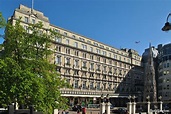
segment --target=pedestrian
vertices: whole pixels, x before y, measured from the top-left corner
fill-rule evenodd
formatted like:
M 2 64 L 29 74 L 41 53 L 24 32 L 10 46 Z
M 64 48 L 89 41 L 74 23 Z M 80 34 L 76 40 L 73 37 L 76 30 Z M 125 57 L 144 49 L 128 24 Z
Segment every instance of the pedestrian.
M 78 114 L 80 114 L 80 110 L 78 108 L 77 113 Z
M 62 112 L 62 114 L 66 114 L 64 109 Z

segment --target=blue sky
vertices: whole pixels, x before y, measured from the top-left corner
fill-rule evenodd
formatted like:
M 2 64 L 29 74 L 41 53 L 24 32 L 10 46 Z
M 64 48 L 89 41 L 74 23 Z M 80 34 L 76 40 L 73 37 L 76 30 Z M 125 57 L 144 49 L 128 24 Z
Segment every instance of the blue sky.
M 171 39 L 171 32 L 166 32 L 160 31 L 166 21 L 166 16 L 170 13 L 171 9 L 171 0 L 34 0 L 34 9 L 38 10 L 44 13 L 45 16 L 49 17 L 50 23 L 52 24 L 77 33 L 98 41 L 116 48 L 131 48 L 137 50 L 141 56 L 144 51 L 149 45 L 149 41 L 155 47 L 159 44 L 163 44 L 170 43 Z M 5 18 L 6 19 L 12 15 L 15 8 L 18 8 L 20 3 L 21 4 L 31 7 L 32 0 L 0 0 L 0 10 Z M 0 38 L 0 43 L 4 42 Z M 136 41 L 140 41 L 140 43 L 135 43 Z M 1 29 L 0 33 L 2 33 Z M 170 21 L 171 23 L 171 16 Z

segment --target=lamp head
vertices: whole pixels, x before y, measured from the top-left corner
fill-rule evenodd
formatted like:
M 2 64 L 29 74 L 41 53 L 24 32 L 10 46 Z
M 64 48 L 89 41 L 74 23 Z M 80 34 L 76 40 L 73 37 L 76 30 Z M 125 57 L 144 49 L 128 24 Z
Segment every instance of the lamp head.
M 171 30 L 171 23 L 168 22 L 167 21 L 162 29 L 162 31 L 167 31 Z

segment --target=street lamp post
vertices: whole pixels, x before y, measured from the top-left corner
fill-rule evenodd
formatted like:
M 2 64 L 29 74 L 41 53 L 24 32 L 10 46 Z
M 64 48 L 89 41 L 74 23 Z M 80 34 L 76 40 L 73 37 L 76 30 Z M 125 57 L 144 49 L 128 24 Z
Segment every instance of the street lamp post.
M 167 31 L 171 30 L 171 23 L 168 22 L 168 20 L 171 15 L 171 13 L 169 13 L 167 17 L 166 22 L 163 28 L 162 27 L 162 31 Z

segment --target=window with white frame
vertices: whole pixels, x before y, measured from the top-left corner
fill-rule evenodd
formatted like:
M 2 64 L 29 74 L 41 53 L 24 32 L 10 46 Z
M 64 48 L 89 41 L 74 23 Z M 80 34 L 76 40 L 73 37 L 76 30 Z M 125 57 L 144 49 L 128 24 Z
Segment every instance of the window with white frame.
M 94 70 L 94 63 L 91 63 L 90 66 L 90 70 Z
M 29 18 L 27 17 L 25 17 L 25 22 L 28 23 L 29 22 Z
M 66 39 L 66 44 L 69 45 L 69 39 Z
M 82 67 L 84 68 L 88 68 L 86 66 L 87 62 L 83 61 L 82 63 Z
M 74 88 L 75 86 L 75 88 L 79 88 L 78 85 L 78 80 L 75 80 Z
M 61 46 L 56 46 L 56 51 L 60 51 L 59 52 L 61 51 Z
M 78 47 L 78 42 L 75 42 L 74 45 L 74 47 Z
M 62 38 L 56 36 L 55 39 L 55 41 L 61 43 L 62 42 Z
M 86 89 L 86 81 L 83 81 L 83 86 L 82 84 L 83 87 L 81 88 Z
M 99 90 L 100 90 L 100 82 L 97 82 L 96 89 Z
M 67 36 L 67 34 L 68 33 L 64 32 L 64 36 Z
M 61 64 L 61 56 L 57 56 L 56 58 L 56 62 L 57 64 Z
M 32 24 L 35 24 L 35 19 L 32 19 Z
M 94 84 L 91 80 L 90 85 L 90 89 L 94 89 L 94 86 L 93 88 Z
M 74 65 L 77 66 L 79 65 L 79 60 L 74 60 Z
M 66 48 L 66 53 L 69 54 L 70 54 L 70 49 Z
M 86 59 L 86 53 L 82 53 L 84 59 L 85 57 Z
M 76 51 L 75 49 L 75 55 L 78 56 L 79 56 L 79 51 Z
M 90 51 L 93 52 L 93 47 L 90 47 Z
M 101 53 L 100 49 L 97 48 L 96 51 L 99 55 Z
M 65 59 L 65 63 L 68 65 L 70 65 L 70 58 L 68 57 L 66 58 Z
M 74 35 L 71 36 L 74 38 L 76 38 L 76 36 Z

